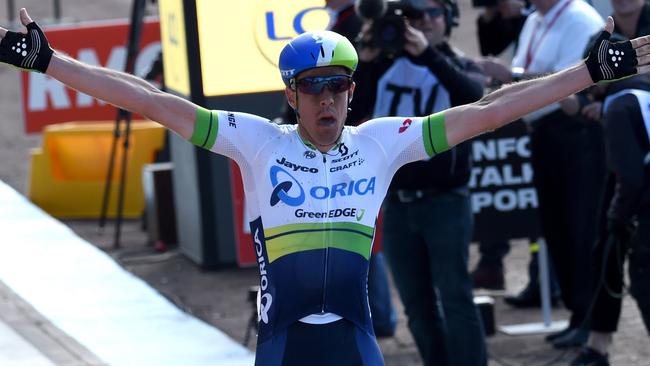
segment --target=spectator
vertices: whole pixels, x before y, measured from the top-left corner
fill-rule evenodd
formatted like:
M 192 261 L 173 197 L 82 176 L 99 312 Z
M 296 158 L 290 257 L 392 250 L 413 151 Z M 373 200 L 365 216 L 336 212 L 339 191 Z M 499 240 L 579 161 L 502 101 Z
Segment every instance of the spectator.
M 600 212 L 599 234 L 594 253 L 593 287 L 596 292 L 590 319 L 590 331 L 587 345 L 570 365 L 608 365 L 608 354 L 620 317 L 622 302 L 622 287 L 624 261 L 629 251 L 629 273 L 632 284 L 632 294 L 636 299 L 647 329 L 650 330 L 650 257 L 650 176 L 646 155 L 650 150 L 648 139 L 648 120 L 645 109 L 650 101 L 650 80 L 646 77 L 636 77 L 599 87 L 593 87 L 591 93 L 579 95 L 575 98 L 568 98 L 564 106 L 567 112 L 579 114 L 586 119 L 600 121 L 604 116 L 608 167 L 608 182 Z M 643 0 L 624 1 L 612 0 L 613 17 L 619 24 L 615 27 L 612 39 L 623 40 L 650 34 L 650 4 Z M 633 229 L 635 223 L 639 223 L 635 234 Z
M 516 46 L 518 38 L 526 18 L 531 11 L 529 2 L 525 2 L 518 0 L 496 0 L 495 4 L 485 4 L 485 8 L 477 20 L 478 38 L 482 56 L 498 56 L 512 43 Z M 474 287 L 497 290 L 505 289 L 505 281 L 503 261 L 510 249 L 508 241 L 497 241 L 487 242 L 481 241 L 479 245 L 480 260 L 472 273 Z M 538 275 L 538 246 L 535 242 L 530 245 L 531 259 L 528 267 L 529 281 L 522 291 L 515 295 L 506 295 L 504 301 L 511 306 L 524 308 L 541 306 L 541 300 Z M 560 292 L 552 262 L 549 259 L 551 304 L 556 305 L 560 296 Z
M 557 348 L 579 346 L 586 342 L 587 332 L 580 328 L 587 314 L 591 292 L 588 285 L 591 271 L 589 257 L 584 255 L 591 250 L 596 234 L 598 203 L 592 197 L 600 197 L 604 188 L 604 145 L 602 128 L 596 124 L 585 124 L 567 115 L 555 104 L 527 116 L 525 120 L 530 123 L 532 162 L 534 173 L 534 184 L 538 194 L 541 225 L 556 272 L 564 304 L 571 312 L 569 327 L 561 332 L 546 337 Z M 583 32 L 596 32 L 603 24 L 602 18 L 591 6 L 581 0 L 530 0 L 536 9 L 526 20 L 519 38 L 519 45 L 512 62 L 512 69 L 495 62 L 484 62 L 486 72 L 501 82 L 509 82 L 516 79 L 536 76 L 558 70 L 581 59 L 583 51 L 589 39 Z

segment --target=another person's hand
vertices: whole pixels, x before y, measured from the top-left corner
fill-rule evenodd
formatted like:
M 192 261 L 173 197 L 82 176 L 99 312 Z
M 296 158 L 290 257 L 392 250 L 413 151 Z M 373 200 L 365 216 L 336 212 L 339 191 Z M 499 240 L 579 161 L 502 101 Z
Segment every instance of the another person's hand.
M 27 33 L 22 33 L 10 31 L 4 28 L 0 27 L 0 62 L 8 64 L 25 70 L 34 71 L 45 73 L 49 65 L 53 52 L 45 35 L 41 29 L 31 18 L 24 7 L 20 11 L 20 18 L 21 22 L 27 29 Z
M 497 8 L 503 19 L 509 19 L 518 18 L 522 16 L 522 11 L 525 7 L 525 2 L 518 0 L 499 0 L 498 3 Z
M 381 52 L 381 48 L 373 47 L 371 46 L 372 40 L 372 20 L 368 20 L 363 23 L 360 33 L 360 42 L 357 48 L 358 57 L 361 62 L 370 62 L 374 60 L 378 57 Z
M 608 17 L 606 26 L 594 43 L 589 55 L 585 62 L 587 68 L 593 82 L 597 82 L 603 80 L 615 80 L 623 78 L 639 73 L 645 73 L 650 71 L 650 36 L 644 36 L 627 41 L 617 42 L 610 42 L 609 39 L 614 29 L 614 21 L 612 17 Z
M 494 80 L 504 83 L 512 81 L 512 74 L 510 68 L 506 66 L 497 58 L 490 57 L 476 60 L 476 64 L 482 69 L 485 74 Z
M 570 116 L 574 116 L 578 113 L 580 108 L 580 104 L 576 95 L 572 95 L 560 101 L 559 102 L 561 108 L 564 113 Z
M 584 106 L 580 112 L 584 117 L 594 120 L 598 121 L 601 120 L 602 114 L 602 102 L 596 101 Z
M 429 47 L 429 43 L 426 37 L 423 32 L 417 29 L 412 26 L 407 22 L 405 22 L 405 30 L 404 34 L 406 42 L 404 46 L 404 50 L 410 54 L 415 57 L 419 56 Z

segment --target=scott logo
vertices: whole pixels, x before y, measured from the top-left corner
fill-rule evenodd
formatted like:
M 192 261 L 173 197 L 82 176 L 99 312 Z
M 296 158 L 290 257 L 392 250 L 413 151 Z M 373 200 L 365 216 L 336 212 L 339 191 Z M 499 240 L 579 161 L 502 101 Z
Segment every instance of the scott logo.
M 404 120 L 402 127 L 399 128 L 399 133 L 402 133 L 408 129 L 412 122 L 412 120 L 411 119 L 408 119 Z
M 338 148 L 339 153 L 343 156 L 347 155 L 349 150 L 348 151 L 348 147 L 343 143 L 341 143 Z
M 316 153 L 312 151 L 308 150 L 304 152 L 304 157 L 308 159 L 314 159 L 316 157 Z
M 260 289 L 258 293 L 258 307 L 259 311 L 258 316 L 258 320 L 268 324 L 269 320 L 268 317 L 268 312 L 273 302 L 272 295 L 268 293 L 264 293 L 268 287 L 268 283 L 267 272 L 265 268 L 266 264 L 265 258 L 263 254 L 263 246 L 259 236 L 259 228 L 255 229 L 254 237 L 255 249 L 260 271 L 261 280 L 260 281 Z
M 270 180 L 274 188 L 271 194 L 270 205 L 274 206 L 280 201 L 290 206 L 299 206 L 305 202 L 305 191 L 298 181 L 289 172 L 278 166 L 272 166 L 270 170 Z M 308 190 L 311 198 L 321 200 L 347 196 L 373 194 L 375 193 L 376 177 L 370 177 L 333 184 L 332 186 L 315 186 Z M 287 180 L 280 182 L 279 177 L 285 175 Z M 297 188 L 294 188 L 294 183 Z

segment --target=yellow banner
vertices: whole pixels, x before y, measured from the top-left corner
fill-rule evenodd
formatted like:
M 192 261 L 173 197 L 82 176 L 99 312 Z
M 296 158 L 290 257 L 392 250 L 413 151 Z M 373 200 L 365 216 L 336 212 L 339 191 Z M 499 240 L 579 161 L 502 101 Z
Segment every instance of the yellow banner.
M 190 96 L 190 87 L 188 65 L 188 59 L 184 15 L 183 0 L 159 0 L 159 12 L 161 32 L 161 41 L 164 54 L 163 60 L 165 85 L 167 88 L 185 96 Z
M 231 1 L 209 0 L 196 0 L 202 74 L 203 90 L 205 96 L 214 96 L 272 91 L 285 89 L 277 65 L 280 51 L 289 40 L 299 34 L 309 30 L 325 29 L 330 19 L 325 9 L 323 0 L 302 0 L 298 1 L 278 0 L 245 0 Z

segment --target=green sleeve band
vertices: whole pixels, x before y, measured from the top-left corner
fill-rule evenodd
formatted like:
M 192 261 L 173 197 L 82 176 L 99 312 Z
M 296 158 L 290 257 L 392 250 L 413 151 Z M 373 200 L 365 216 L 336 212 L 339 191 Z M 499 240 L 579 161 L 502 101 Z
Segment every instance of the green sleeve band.
M 450 148 L 448 144 L 446 132 L 444 112 L 438 112 L 425 118 L 423 124 L 423 137 L 425 149 L 428 155 L 431 157 L 446 151 Z
M 215 143 L 218 131 L 218 115 L 213 111 L 208 110 L 204 108 L 198 107 L 196 111 L 196 116 L 194 130 L 190 140 L 193 144 L 206 149 L 211 149 Z

